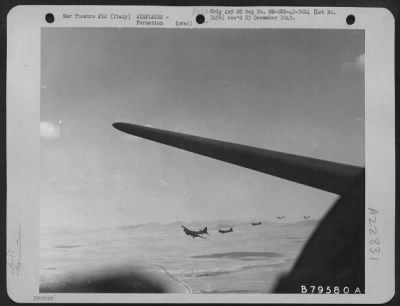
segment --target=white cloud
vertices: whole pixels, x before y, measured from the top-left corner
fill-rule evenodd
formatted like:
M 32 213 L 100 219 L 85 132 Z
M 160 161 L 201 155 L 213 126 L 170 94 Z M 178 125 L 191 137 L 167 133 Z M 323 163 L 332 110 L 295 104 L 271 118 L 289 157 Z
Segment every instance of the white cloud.
M 59 138 L 60 136 L 60 129 L 59 125 L 55 124 L 51 122 L 46 121 L 44 122 L 40 122 L 40 137 L 46 139 L 50 139 L 50 140 Z
M 353 60 L 346 62 L 342 65 L 341 70 L 344 71 L 355 70 L 364 71 L 365 61 L 365 54 L 363 53 L 354 58 Z

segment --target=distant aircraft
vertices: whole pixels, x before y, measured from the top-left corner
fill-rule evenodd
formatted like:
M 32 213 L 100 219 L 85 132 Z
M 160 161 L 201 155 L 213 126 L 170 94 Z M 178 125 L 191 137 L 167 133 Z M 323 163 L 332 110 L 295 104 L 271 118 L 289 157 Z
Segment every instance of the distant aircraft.
M 260 221 L 258 222 L 252 222 L 251 225 L 256 226 L 256 225 L 260 225 L 263 223 Z
M 194 231 L 189 229 L 186 227 L 182 225 L 181 225 L 186 235 L 192 236 L 192 238 L 198 237 L 200 238 L 207 239 L 204 237 L 200 235 L 206 234 L 209 234 L 206 226 L 204 229 L 198 231 Z
M 309 217 L 311 216 L 305 216 L 302 218 L 307 219 L 311 218 Z
M 281 219 L 285 218 L 285 216 L 277 216 L 277 219 Z
M 357 288 L 365 293 L 365 167 L 361 167 L 259 148 L 175 132 L 127 123 L 114 123 L 113 127 L 123 132 L 184 150 L 243 167 L 339 195 L 334 205 L 319 224 L 302 251 L 291 271 L 280 279 L 274 290 L 277 293 L 300 293 L 302 286 L 308 286 L 317 284 L 324 287 L 334 285 L 341 287 Z
M 231 228 L 227 230 L 219 229 L 218 228 L 219 233 L 223 234 L 231 232 L 233 232 L 233 227 L 231 227 Z

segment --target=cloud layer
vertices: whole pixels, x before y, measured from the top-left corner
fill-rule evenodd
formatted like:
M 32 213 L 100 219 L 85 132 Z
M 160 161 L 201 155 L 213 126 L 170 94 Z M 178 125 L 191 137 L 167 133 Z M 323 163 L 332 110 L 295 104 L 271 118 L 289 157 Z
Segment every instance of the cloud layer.
M 341 68 L 342 68 L 343 71 L 353 70 L 364 71 L 365 61 L 365 54 L 363 53 L 357 56 L 352 60 L 344 63 Z
M 44 139 L 49 139 L 51 140 L 56 139 L 60 137 L 60 126 L 51 122 L 46 121 L 44 122 L 40 122 L 40 137 Z

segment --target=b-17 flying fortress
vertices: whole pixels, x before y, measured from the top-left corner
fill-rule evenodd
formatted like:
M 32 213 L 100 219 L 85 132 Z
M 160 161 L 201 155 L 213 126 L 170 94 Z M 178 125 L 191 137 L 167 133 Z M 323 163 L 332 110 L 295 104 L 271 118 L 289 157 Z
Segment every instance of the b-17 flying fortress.
M 219 231 L 219 233 L 223 234 L 231 232 L 233 232 L 233 227 L 231 227 L 231 228 L 226 230 L 222 229 L 217 230 Z
M 198 237 L 200 238 L 207 239 L 204 237 L 200 235 L 206 234 L 210 235 L 209 234 L 206 226 L 204 229 L 197 231 L 191 230 L 186 227 L 182 225 L 181 225 L 186 235 L 191 236 L 192 236 L 192 238 Z

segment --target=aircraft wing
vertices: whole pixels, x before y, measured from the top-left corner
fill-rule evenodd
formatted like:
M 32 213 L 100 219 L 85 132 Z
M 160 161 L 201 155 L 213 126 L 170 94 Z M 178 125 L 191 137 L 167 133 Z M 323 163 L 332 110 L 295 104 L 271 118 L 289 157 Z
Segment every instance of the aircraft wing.
M 182 227 L 183 229 L 186 234 L 192 234 L 193 232 L 187 228 L 183 226 Z
M 199 232 L 195 231 L 193 231 L 183 226 L 182 227 L 183 229 L 186 234 L 189 235 L 196 236 L 200 234 Z
M 167 145 L 233 164 L 272 175 L 278 177 L 336 194 L 343 195 L 356 177 L 360 175 L 364 168 L 350 165 L 285 153 L 258 148 L 186 134 L 164 130 L 128 123 L 114 123 L 113 126 L 120 131 Z

